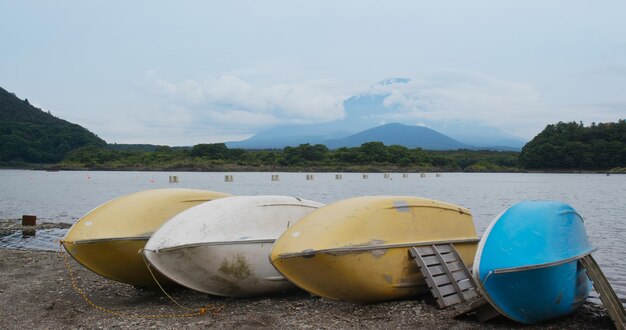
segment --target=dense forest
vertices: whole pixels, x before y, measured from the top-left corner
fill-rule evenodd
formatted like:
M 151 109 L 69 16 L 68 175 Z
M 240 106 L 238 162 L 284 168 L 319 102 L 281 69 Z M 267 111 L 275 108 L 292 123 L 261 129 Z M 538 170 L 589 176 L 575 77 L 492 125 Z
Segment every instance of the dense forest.
M 616 123 L 593 124 L 588 127 L 574 122 L 549 125 L 522 149 L 521 153 L 514 152 L 480 151 L 463 149 L 452 151 L 432 151 L 395 145 L 387 146 L 379 142 L 369 142 L 357 147 L 330 150 L 325 146 L 304 144 L 297 147 L 287 147 L 281 150 L 260 150 L 230 149 L 223 144 L 199 144 L 190 148 L 172 148 L 164 146 L 138 146 L 134 148 L 114 147 L 92 147 L 82 148 L 69 153 L 62 163 L 63 168 L 76 168 L 180 170 L 282 170 L 355 171 L 390 171 L 394 170 L 409 171 L 439 170 L 444 171 L 509 171 L 532 170 L 573 171 L 579 170 L 624 172 L 626 167 L 626 121 L 620 120 Z
M 315 145 L 305 144 L 295 147 L 287 147 L 281 150 L 260 150 L 230 149 L 222 143 L 212 144 L 198 144 L 189 149 L 160 146 L 154 151 L 126 151 L 100 147 L 86 147 L 71 152 L 61 164 L 63 168 L 92 168 L 136 170 L 152 169 L 159 170 L 274 170 L 293 171 L 311 169 L 322 171 L 368 171 L 401 170 L 408 171 L 435 170 L 458 171 L 512 171 L 517 165 L 518 152 L 477 151 L 469 150 L 447 151 L 428 151 L 417 148 L 411 149 L 398 145 L 386 146 L 379 142 L 369 142 L 358 147 L 329 150 L 326 146 L 319 144 Z
M 553 125 L 549 125 L 539 134 L 524 146 L 519 157 L 520 166 L 527 169 L 538 170 L 569 170 L 573 169 L 590 170 L 607 170 L 626 166 L 626 121 L 622 119 L 615 123 L 602 123 L 598 124 L 592 123 L 588 128 L 581 123 L 572 122 L 566 123 L 560 122 Z
M 55 163 L 61 161 L 69 151 L 86 146 L 106 146 L 106 142 L 87 130 L 80 126 L 55 117 L 31 105 L 27 99 L 22 100 L 0 87 L 0 163 Z

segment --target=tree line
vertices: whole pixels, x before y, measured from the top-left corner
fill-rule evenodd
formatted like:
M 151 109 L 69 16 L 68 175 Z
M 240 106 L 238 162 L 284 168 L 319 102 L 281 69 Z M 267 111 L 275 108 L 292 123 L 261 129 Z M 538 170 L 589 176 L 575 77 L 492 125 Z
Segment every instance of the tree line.
M 582 122 L 560 122 L 553 125 L 549 125 L 540 133 L 524 146 L 519 157 L 519 164 L 522 168 L 538 170 L 569 170 L 573 169 L 588 170 L 607 170 L 626 167 L 626 121 L 622 119 L 615 123 L 603 123 L 597 124 L 593 123 L 586 128 Z
M 477 151 L 473 150 L 441 151 L 429 151 L 418 148 L 409 148 L 397 145 L 387 146 L 380 142 L 367 142 L 358 147 L 330 149 L 321 144 L 302 144 L 296 147 L 285 147 L 284 149 L 264 150 L 230 149 L 224 143 L 206 144 L 199 144 L 189 148 L 175 148 L 160 146 L 153 151 L 129 151 L 90 146 L 70 152 L 61 164 L 66 168 L 141 169 L 166 170 L 226 170 L 230 169 L 283 170 L 315 169 L 320 171 L 349 170 L 358 171 L 362 170 L 375 171 L 387 169 L 466 171 L 511 171 L 517 169 L 518 152 Z
M 490 172 L 505 171 L 541 170 L 567 171 L 576 170 L 607 171 L 612 169 L 619 172 L 626 172 L 626 121 L 620 120 L 615 123 L 593 123 L 587 127 L 580 123 L 572 122 L 549 125 L 518 152 L 475 150 L 433 151 L 395 145 L 387 146 L 380 142 L 367 142 L 358 147 L 345 147 L 332 150 L 321 144 L 302 144 L 296 147 L 271 150 L 230 149 L 224 143 L 200 144 L 187 148 L 160 146 L 135 148 L 91 146 L 80 148 L 68 153 L 61 165 L 67 168 L 182 170 L 279 170 L 378 171 L 393 170 L 414 171 L 430 170 Z

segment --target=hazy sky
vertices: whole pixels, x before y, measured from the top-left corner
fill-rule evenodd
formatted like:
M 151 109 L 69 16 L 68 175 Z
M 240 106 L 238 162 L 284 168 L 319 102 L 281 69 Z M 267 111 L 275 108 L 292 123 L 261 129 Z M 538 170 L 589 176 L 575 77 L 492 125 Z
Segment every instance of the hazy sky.
M 377 92 L 376 82 L 392 77 L 410 77 L 411 83 L 390 88 L 386 106 L 398 106 L 401 111 L 392 120 L 418 125 L 421 118 L 439 120 L 464 120 L 487 124 L 524 138 L 532 138 L 548 124 L 561 121 L 606 122 L 626 118 L 626 1 L 620 1 L 368 1 L 151 1 L 18 1 L 0 0 L 0 86 L 61 118 L 83 125 L 110 143 L 144 143 L 180 145 L 238 140 L 278 124 L 322 122 L 344 117 L 343 100 L 352 95 Z

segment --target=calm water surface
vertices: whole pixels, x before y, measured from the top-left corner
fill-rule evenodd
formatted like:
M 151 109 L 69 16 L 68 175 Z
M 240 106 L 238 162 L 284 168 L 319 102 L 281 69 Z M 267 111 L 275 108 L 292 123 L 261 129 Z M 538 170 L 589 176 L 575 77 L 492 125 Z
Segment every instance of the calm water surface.
M 95 207 L 118 196 L 147 189 L 177 187 L 213 190 L 239 195 L 275 194 L 297 196 L 325 203 L 329 203 L 354 196 L 375 195 L 406 195 L 426 197 L 456 204 L 469 208 L 472 212 L 480 236 L 494 217 L 511 205 L 522 200 L 559 200 L 570 204 L 583 216 L 590 241 L 599 249 L 594 255 L 622 299 L 626 297 L 626 200 L 626 175 L 574 174 L 511 174 L 443 173 L 440 178 L 429 172 L 424 179 L 419 174 L 411 173 L 404 179 L 401 174 L 390 174 L 390 179 L 385 179 L 382 173 L 370 173 L 368 179 L 363 179 L 361 173 L 342 173 L 343 180 L 335 180 L 335 173 L 209 173 L 187 172 L 55 172 L 12 170 L 0 170 L 0 219 L 20 218 L 24 214 L 33 214 L 43 221 L 72 223 Z M 7 246 L 44 249 L 57 246 L 52 241 L 64 234 L 65 230 L 39 231 L 35 238 L 21 239 L 21 233 L 0 238 L 0 246 Z M 179 183 L 169 183 L 169 175 L 178 175 Z M 226 174 L 233 175 L 234 182 L 223 182 Z M 280 181 L 271 181 L 271 174 L 279 174 Z M 314 179 L 307 182 L 305 174 L 314 174 Z

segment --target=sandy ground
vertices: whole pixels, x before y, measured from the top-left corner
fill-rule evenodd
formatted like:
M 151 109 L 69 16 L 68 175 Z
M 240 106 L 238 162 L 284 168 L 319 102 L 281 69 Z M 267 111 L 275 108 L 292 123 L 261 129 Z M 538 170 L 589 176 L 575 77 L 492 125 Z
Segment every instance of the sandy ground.
M 167 291 L 183 305 L 196 308 L 209 304 L 218 308 L 209 311 L 204 315 L 189 317 L 168 317 L 163 315 L 190 313 L 175 305 L 159 290 L 138 289 L 131 286 L 110 281 L 80 266 L 70 257 L 59 252 L 49 252 L 26 250 L 0 249 L 0 329 L 117 328 L 290 328 L 313 329 L 364 328 L 490 329 L 522 328 L 527 329 L 594 329 L 612 328 L 612 323 L 603 307 L 588 303 L 575 313 L 565 318 L 533 326 L 524 326 L 500 317 L 485 323 L 480 323 L 471 315 L 458 319 L 454 319 L 455 309 L 439 310 L 433 298 L 426 296 L 408 300 L 371 304 L 354 304 L 313 297 L 303 291 L 295 290 L 270 297 L 248 298 L 218 298 L 181 288 L 171 288 Z M 96 305 L 124 313 L 139 314 L 135 316 L 116 315 L 98 309 L 87 303 L 73 287 L 64 261 L 66 257 L 74 272 L 77 284 Z M 140 315 L 157 315 L 157 319 Z

